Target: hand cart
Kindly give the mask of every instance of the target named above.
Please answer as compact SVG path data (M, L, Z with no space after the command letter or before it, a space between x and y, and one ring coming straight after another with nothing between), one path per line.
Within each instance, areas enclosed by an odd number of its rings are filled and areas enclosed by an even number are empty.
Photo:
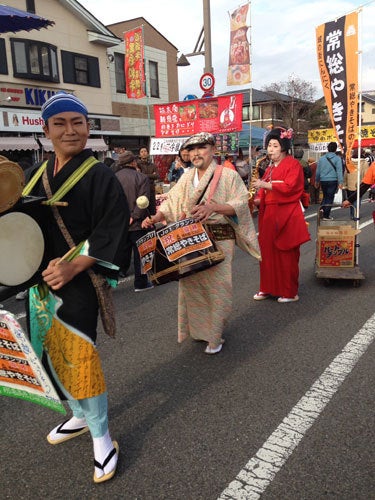
M356 228L356 220L323 220L321 213L322 206L320 206L317 213L317 240L315 266L315 276L320 279L323 279L326 286L330 285L334 279L353 280L353 286L358 287L365 277L358 265L357 253L359 246L357 239L360 230ZM325 205L328 206L338 206L336 205Z

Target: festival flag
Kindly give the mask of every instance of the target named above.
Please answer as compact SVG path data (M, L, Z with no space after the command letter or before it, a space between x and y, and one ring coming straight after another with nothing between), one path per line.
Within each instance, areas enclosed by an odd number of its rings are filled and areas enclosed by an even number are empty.
M144 60L144 51L143 28L139 27L124 33L125 51L125 71L126 93L128 97L137 99L145 97L145 83Z
M0 312L0 396L7 396L21 399L36 403L58 412L66 414L65 409L58 396L46 372L20 325L12 314L2 309Z
M355 167L351 161L351 152L353 144L357 137L358 119L358 13L354 12L335 20L316 27L316 39L319 70L326 103L337 140L346 158L346 165L350 171L354 171Z
M250 73L250 48L247 36L247 32L249 28L247 24L247 17L249 9L249 2L233 11L230 16L230 45L229 62L227 76L227 86L238 85L243 85L251 82Z

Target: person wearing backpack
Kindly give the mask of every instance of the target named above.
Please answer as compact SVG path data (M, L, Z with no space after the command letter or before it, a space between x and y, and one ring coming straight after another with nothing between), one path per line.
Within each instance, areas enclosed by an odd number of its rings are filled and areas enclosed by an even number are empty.
M339 156L336 155L337 146L337 142L330 142L328 145L328 152L319 159L316 172L315 186L316 188L321 187L323 194L323 198L321 204L323 215L323 220L334 220L330 217L331 207L333 203L335 194L338 188L342 189L343 185L343 177L342 162Z

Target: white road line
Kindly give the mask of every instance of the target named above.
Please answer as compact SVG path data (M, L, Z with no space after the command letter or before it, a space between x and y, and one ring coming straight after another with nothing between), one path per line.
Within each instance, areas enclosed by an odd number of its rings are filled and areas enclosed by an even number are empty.
M276 475L284 465L309 429L314 423L361 357L366 351L375 338L375 313L363 326L360 330L344 348L295 406L289 414L239 473L236 477L221 494L218 500L252 500L259 499Z

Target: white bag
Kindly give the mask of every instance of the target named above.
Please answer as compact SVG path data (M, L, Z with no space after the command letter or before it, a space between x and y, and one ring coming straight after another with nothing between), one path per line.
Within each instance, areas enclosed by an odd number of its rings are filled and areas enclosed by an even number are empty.
M336 204L341 205L343 200L342 193L342 189L340 188L338 188L337 192L335 194L333 203Z

